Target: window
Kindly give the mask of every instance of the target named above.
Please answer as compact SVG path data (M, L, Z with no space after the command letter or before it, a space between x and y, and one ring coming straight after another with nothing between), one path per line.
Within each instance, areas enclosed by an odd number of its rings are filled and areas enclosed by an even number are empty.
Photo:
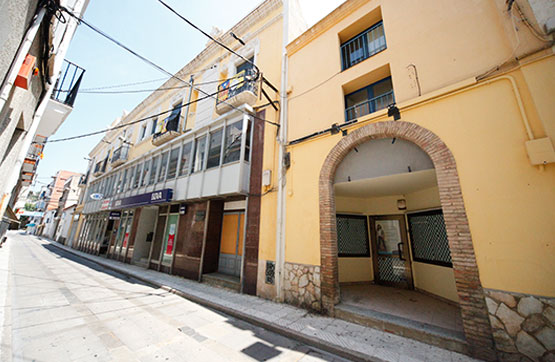
M378 23L351 39L341 45L342 71L378 53L386 48L386 42L383 28L383 24L380 20Z
M118 172L115 176L115 180L113 184L113 192L112 192L114 195L118 193L119 192L119 188L121 180L121 172Z
M239 121L227 126L226 131L225 141L224 156L224 164L236 161L238 161L240 157L241 140L242 122L243 121Z
M368 222L366 216L342 215L336 215L337 229L338 251L338 257L370 257L368 231Z
M431 210L433 211L420 212L407 214L412 251L414 261L444 266L448 267L452 267L452 263L443 214L442 210Z
M149 171L151 166L152 160L149 160L144 163L143 171L142 169L141 187L147 185L149 175Z
M120 184L118 188L118 192L124 192L126 188L126 184L127 180L128 169L125 169L123 172L123 176L121 182L120 180Z
M135 177L134 176L133 188L137 188L139 185L141 173L141 168L143 165L141 164L136 166Z
M249 72L253 67L254 59L254 57L249 58L249 62L244 62L238 66L237 65L236 74L238 74L243 71Z
M393 91L391 77L388 77L345 96L346 114L346 121L349 121L377 111L385 108L395 102L394 93Z
M128 184L126 187L127 190L131 190L132 189L133 181L133 177L135 173L135 166L134 166L130 169L129 173L129 177Z
M168 181L170 179L176 178L175 177L177 173L177 167L179 158L179 154L180 148L176 148L171 150L169 160L168 172L167 177Z
M202 137L196 139L195 146L194 163L193 172L197 172L202 170L204 167L204 160L206 144L206 136L202 136Z
M156 118L152 120L150 133L152 136L155 132L156 133L157 120Z
M182 148L181 158L180 169L179 175L182 176L188 174L189 174L190 159L191 157L192 142L187 142L189 143L184 144Z
M220 155L221 151L222 139L223 129L222 129L210 134L210 138L208 155L207 164L207 169L214 167L219 166L220 162Z
M244 158L248 163L250 156L250 147L251 133L251 129L252 123L253 122L249 121L247 127L246 139L245 144L245 154Z
M181 112L182 105L183 104L179 103L175 105L174 106L172 112L169 117L167 117L165 121L165 125L166 131L179 131L179 124Z
M157 157L153 158L152 165L151 174L150 172L149 183L147 184L152 185L156 180L156 175L159 164L159 156L155 156Z
M147 125L146 124L142 126L140 132L139 140L143 140L145 138L146 134Z
M158 182L164 181L166 174L168 159L168 152L164 152L161 157L160 169L158 177Z

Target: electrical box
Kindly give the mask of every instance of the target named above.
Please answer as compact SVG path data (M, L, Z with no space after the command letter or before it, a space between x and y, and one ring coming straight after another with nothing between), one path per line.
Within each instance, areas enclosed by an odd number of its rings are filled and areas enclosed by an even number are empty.
M555 150L552 142L549 137L545 137L540 139L530 140L526 142L526 147L528 155L532 165L543 165L555 162Z
M15 81L15 86L28 90L30 82L32 78L35 67L36 59L33 55L28 54L25 59L20 69Z
M264 170L262 176L262 185L263 187L267 187L271 185L271 170L267 169L268 170Z

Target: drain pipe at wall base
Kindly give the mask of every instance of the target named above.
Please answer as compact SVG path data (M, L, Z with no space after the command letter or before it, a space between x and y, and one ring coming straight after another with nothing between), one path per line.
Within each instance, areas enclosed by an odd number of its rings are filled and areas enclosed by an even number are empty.
M284 279L285 237L285 216L286 202L285 197L286 175L286 169L284 166L284 159L286 150L287 138L287 87L288 65L288 57L286 48L288 41L289 7L289 0L283 0L283 33L282 37L283 45L282 64L280 98L280 125L278 139L279 146L278 179L278 187L276 221L276 249L275 253L276 263L275 267L276 295L276 300L282 302L284 299L284 289L283 291Z

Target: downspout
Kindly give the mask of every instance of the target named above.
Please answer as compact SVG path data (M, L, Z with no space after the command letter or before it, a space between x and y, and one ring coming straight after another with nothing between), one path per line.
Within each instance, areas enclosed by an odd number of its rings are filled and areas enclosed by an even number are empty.
M276 298L279 302L284 300L284 292L283 288L284 282L285 234L285 203L286 169L284 166L284 159L286 151L287 135L287 75L288 77L287 67L288 57L286 48L288 41L289 15L289 0L283 0L283 31L282 40L283 44L280 101L280 122L279 135L277 141L279 143L278 174L277 172L278 182L277 209L276 216L276 253L275 277L276 285Z
M185 132L187 128L187 123L189 114L189 110L192 97L193 88L194 82L194 78L192 74L190 77L189 83L190 87L186 109L184 119L182 132Z

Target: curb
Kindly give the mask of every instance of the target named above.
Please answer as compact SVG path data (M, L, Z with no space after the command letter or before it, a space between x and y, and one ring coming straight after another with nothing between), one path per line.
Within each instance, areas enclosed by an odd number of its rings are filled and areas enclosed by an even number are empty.
M63 248L54 241L44 238L39 239L45 241L61 250L87 260L103 267L135 279L152 286L157 287L201 305L242 320L270 331L295 340L347 359L358 361L385 362L385 360L355 351L345 349L344 347L333 345L326 341L311 337L294 330L289 329L236 310L190 294L184 291L167 286L149 279L101 262L80 254L76 250Z

